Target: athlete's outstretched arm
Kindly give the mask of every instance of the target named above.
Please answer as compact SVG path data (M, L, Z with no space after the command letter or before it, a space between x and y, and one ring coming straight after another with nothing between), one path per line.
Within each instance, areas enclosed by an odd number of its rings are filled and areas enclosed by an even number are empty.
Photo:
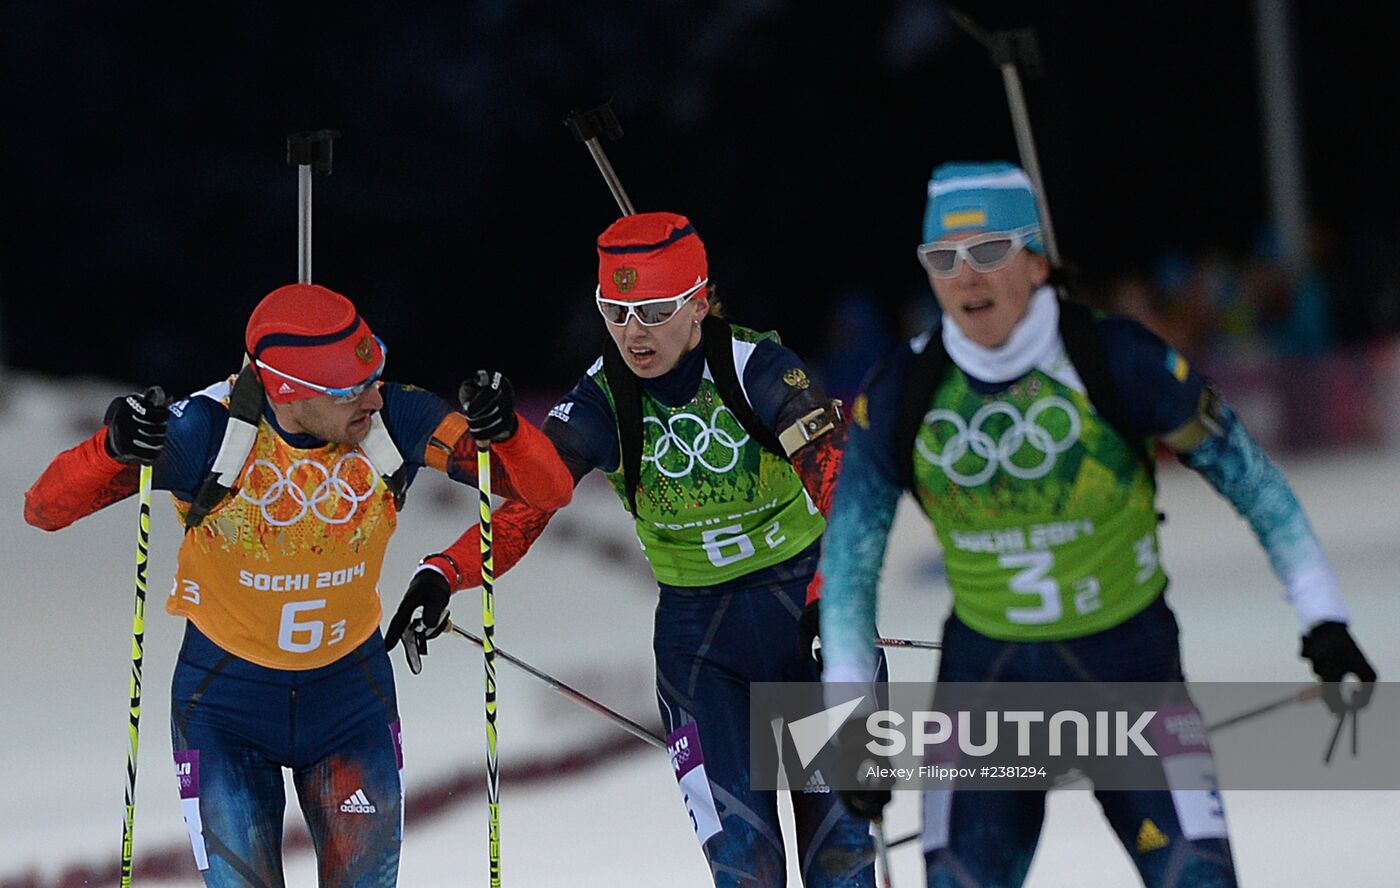
M1347 622L1348 616L1332 567L1300 503L1280 469L1259 446L1233 412L1210 388L1204 389L1197 412L1181 428L1162 438L1178 455L1180 461L1203 476L1248 523L1267 554L1272 570L1287 590L1287 597L1298 612L1302 634L1323 621Z
M115 398L108 407L103 427L78 445L57 455L25 495L25 518L28 523L43 530L55 531L134 493L139 485L139 461L153 463L153 486L185 497L212 457L207 444L212 406L189 399L168 406L150 390Z
M548 511L560 509L571 500L574 482L554 447L541 431L522 417L518 417L518 429L509 439L491 445L492 488L494 493ZM463 414L453 412L444 417L428 440L423 456L425 465L441 470L456 480L474 485L477 473L477 447Z
M878 659L874 643L876 636L876 591L888 538L901 490L874 468L866 452L872 442L858 428L851 433L845 452L840 485L836 490L824 540L820 571L824 581L820 619L824 682L865 682L873 679Z
M139 465L121 463L108 453L106 447L107 426L103 426L93 435L76 446L57 455L25 494L24 516L27 523L42 530L53 531L61 529L84 517L135 493L138 485Z
M508 502L492 513L493 547L493 565L497 576L503 575L517 563L540 536L558 508L541 508L520 498L520 501ZM474 524L444 551L425 557L419 571L432 569L446 578L453 592L481 585L480 527ZM531 445L545 447L563 472L568 492L562 503L567 503L576 484L595 467L593 462L576 454L571 447L567 432L547 422L545 432L531 428L539 442ZM466 463L452 468L453 472L466 470ZM522 419L520 432L525 432L526 424ZM493 455L498 445L492 445Z
M507 502L492 513L493 566L495 577L503 575L519 562L543 532L556 511L544 511L519 502ZM443 552L427 556L423 561L423 567L436 570L449 580L454 592L482 585L480 526L473 525Z

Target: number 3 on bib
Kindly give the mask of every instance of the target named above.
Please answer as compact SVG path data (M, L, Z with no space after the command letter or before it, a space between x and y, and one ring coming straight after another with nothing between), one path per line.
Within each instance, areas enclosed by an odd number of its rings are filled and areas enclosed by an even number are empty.
M1063 611L1057 582L1046 575L1053 568L1054 556L1049 552L1026 552L1001 555L998 560L1001 567L1020 570L1009 582L1010 589L1017 594L1038 596L1041 600L1040 607L1013 607L1007 609L1006 615L1010 623L1036 625L1054 622L1062 616Z
M1038 551L1000 555L997 561L1002 568L1019 570L1007 583L1013 593L1039 596L1041 604L1037 607L1011 607L1006 610L1006 620L1019 625L1041 625L1057 621L1064 615L1059 584L1047 574L1054 568L1054 553ZM1102 607L1098 579L1087 575L1074 583L1076 612L1085 615Z

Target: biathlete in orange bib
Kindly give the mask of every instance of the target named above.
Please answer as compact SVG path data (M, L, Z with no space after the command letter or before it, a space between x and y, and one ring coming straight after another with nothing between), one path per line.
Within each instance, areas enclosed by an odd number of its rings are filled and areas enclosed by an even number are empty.
M351 888L395 886L402 833L402 758L395 690L380 621L379 579L386 547L417 470L428 465L465 484L475 484L476 440L491 442L494 492L540 509L555 510L570 501L574 480L542 432L516 416L509 381L484 371L462 386L465 415L433 393L381 379L387 351L346 297L320 286L297 283L271 291L255 309L246 328L247 363L241 373L167 407L156 390L115 399L99 432L56 457L26 495L25 518L36 527L54 531L136 492L139 463L153 464L153 486L170 491L185 533L166 610L189 621L173 679L171 729L177 778L196 863L210 888L283 885L281 842L285 798L282 769L289 768L316 849L320 884ZM440 631L443 612L392 624L390 639Z

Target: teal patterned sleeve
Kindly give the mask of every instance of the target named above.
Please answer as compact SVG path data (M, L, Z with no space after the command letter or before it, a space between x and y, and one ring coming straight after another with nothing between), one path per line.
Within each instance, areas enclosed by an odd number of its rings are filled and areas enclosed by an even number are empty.
M1217 401L1211 417L1203 417L1211 433L1191 451L1179 455L1182 462L1205 478L1249 524L1267 554L1273 572L1285 586L1288 598L1298 613L1302 634L1321 621L1349 621L1331 566L1300 503L1283 474L1252 437L1228 406Z
M877 662L875 645L876 591L888 537L902 490L871 465L872 435L858 423L853 423L825 536L821 569L823 581L820 615L824 682L867 682L874 676Z

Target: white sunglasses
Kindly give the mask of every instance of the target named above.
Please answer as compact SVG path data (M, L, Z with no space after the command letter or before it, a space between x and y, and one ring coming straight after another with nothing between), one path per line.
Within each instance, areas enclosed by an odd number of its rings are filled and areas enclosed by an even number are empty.
M690 289L674 297L634 301L611 300L601 296L601 285L595 289L595 299L600 312L608 323L617 326L625 326L631 317L635 316L641 325L650 327L662 325L672 319L685 303L708 284L708 278L704 278Z
M960 260L965 261L976 272L985 273L997 270L1009 264L1019 250L1025 247L1028 241L1040 231L1039 226L1030 226L1008 232L992 232L958 241L937 241L920 245L917 250L920 261L932 276L940 278L955 278L960 272Z
M328 387L313 383L276 369L257 359L252 360L255 366L312 390L330 396L335 403L350 403L359 399L363 393L380 380L387 360L387 346L376 336L375 341L379 347L382 357L378 368L364 381L348 387Z

